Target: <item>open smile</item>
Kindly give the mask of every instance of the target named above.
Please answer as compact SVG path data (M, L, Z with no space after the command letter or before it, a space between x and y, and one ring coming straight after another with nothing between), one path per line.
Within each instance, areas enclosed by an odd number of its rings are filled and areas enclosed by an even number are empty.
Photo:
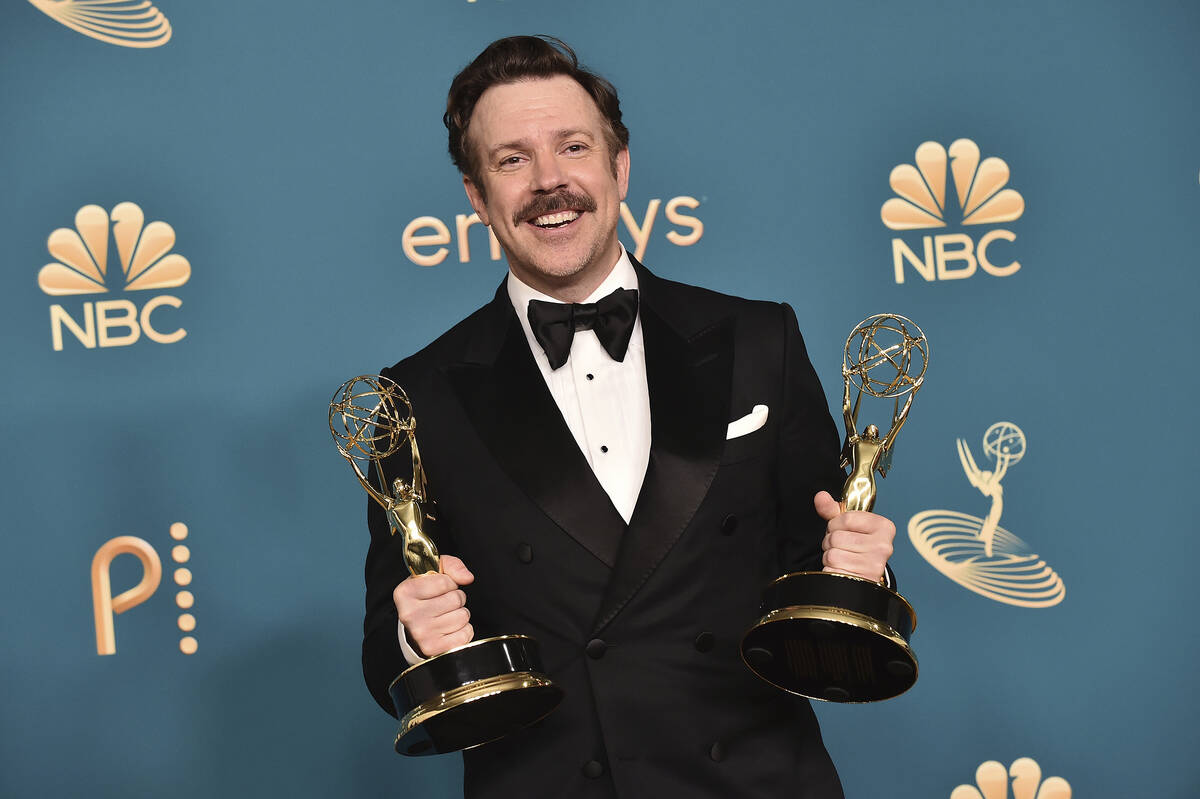
M529 223L541 229L556 229L568 226L581 216L580 211L570 210L566 210L539 216L529 220Z

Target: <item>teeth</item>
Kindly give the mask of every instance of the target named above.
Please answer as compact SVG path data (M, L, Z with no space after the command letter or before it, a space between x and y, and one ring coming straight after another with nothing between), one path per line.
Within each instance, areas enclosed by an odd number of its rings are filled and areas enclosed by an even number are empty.
M544 227L544 226L559 225L573 221L578 218L580 214L574 211L564 211L546 215L537 218L533 220L533 224Z

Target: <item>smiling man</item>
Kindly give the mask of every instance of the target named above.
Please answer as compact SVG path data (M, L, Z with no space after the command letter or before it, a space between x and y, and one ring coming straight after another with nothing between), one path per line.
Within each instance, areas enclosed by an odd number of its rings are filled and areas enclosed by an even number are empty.
M565 43L542 37L511 37L494 42L454 79L445 112L451 152L472 205L505 250L510 271L493 300L427 347L383 372L406 388L420 422L422 451L438 509L444 573L407 577L400 547L378 506L371 502L363 669L374 697L392 713L387 684L408 664L484 636L518 632L538 638L548 674L566 691L562 706L536 725L463 754L467 797L842 797L842 791L809 704L760 682L739 660L739 638L756 615L761 588L782 572L826 568L878 579L884 574L896 528L875 513L843 512L828 492L840 490L839 439L789 306L749 301L657 278L628 255L617 239L617 226L630 175L629 137L612 84L581 67Z
M622 252L617 236L620 203L626 196L629 173L629 150L616 139L586 90L570 76L558 76L497 85L488 89L474 106L465 143L469 149L470 173L464 174L464 185L471 203L484 224L491 226L505 251L511 273L533 289L566 302L581 302L605 279Z

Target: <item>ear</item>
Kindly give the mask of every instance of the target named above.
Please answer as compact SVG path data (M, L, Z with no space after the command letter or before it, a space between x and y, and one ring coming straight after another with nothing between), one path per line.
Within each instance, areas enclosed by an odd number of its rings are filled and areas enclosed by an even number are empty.
M628 187L630 167L630 154L627 147L618 153L616 159L616 174L620 197L623 202L626 198Z
M490 227L490 224L483 195L478 186L467 176L463 174L463 185L469 201L473 209L483 224Z

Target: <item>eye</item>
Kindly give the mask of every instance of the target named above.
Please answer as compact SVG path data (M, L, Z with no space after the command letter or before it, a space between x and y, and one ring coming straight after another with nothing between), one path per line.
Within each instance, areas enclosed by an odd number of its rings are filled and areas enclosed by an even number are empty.
M498 167L501 169L512 169L521 165L524 159L520 154L512 154L501 158L498 162Z
M565 146L562 150L566 153L575 155L582 154L587 151L588 147L581 143L572 143Z

